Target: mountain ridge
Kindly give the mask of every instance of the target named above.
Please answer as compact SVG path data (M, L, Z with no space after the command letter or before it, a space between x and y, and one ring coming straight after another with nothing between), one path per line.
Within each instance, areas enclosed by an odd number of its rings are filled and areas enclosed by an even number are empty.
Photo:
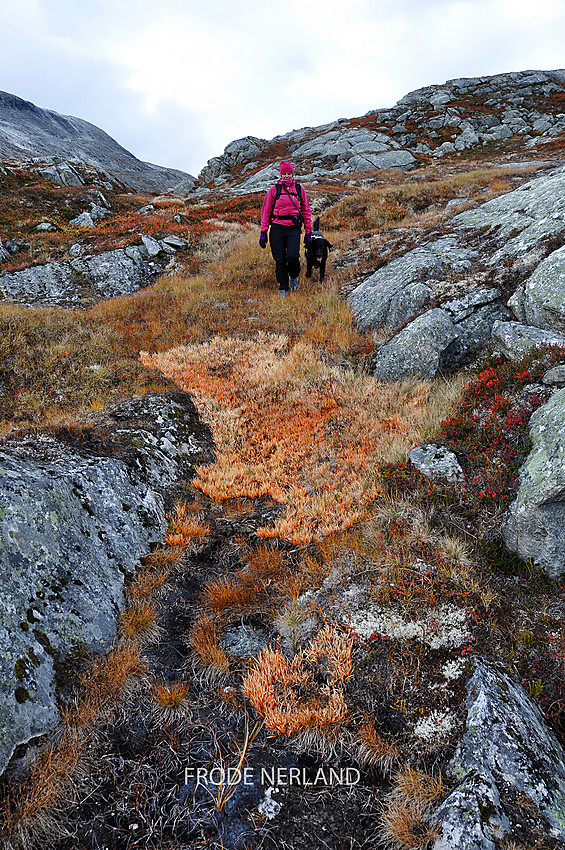
M72 164L85 164L109 175L124 186L150 192L161 192L173 188L182 181L189 184L195 180L193 176L183 171L141 161L103 130L86 120L72 116L63 115L53 110L42 108L18 96L5 92L0 92L0 160L42 161L47 167L59 165L58 159L71 163L71 172L63 175L55 167L51 178L58 182L74 181L75 185L82 182Z
M249 136L229 142L221 155L210 159L199 175L199 183L204 187L234 189L240 192L261 190L278 175L273 162L282 158L292 158L301 177L305 181L322 180L352 172L360 174L377 169L412 168L446 156L482 151L482 155L495 156L500 153L536 152L540 145L544 153L565 146L565 69L543 71L519 71L483 77L457 78L409 92L392 107L372 110L361 116L339 120L315 127L304 127L267 140Z

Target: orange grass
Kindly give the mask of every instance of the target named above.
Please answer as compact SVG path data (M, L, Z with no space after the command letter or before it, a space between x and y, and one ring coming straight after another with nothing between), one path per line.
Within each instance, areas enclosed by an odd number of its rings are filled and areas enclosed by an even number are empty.
M135 600L146 597L161 589L167 580L170 574L170 569L164 568L155 570L150 567L147 567L138 572L134 580L128 589L128 596Z
M385 741L376 730L374 722L370 721L362 725L357 734L357 739L358 745L356 755L361 764L369 766L377 766L383 774L388 774L397 760L399 756L398 746L394 740Z
M250 670L243 681L243 692L263 717L269 729L288 736L310 728L322 729L339 724L346 716L348 711L342 684L351 674L352 638L327 624L304 651L298 652L290 662L279 650L268 647L256 658L251 661ZM321 677L325 684L318 684Z
M183 713L189 704L187 698L189 691L189 684L180 680L179 682L168 683L162 682L156 683L152 689L152 697L157 707L158 716L165 721Z
M195 541L204 539L208 534L208 527L189 514L190 506L181 503L177 503L173 513L167 515L169 522L169 528L166 538L167 544L172 547L181 546L186 546Z
M212 427L217 447L215 464L199 467L193 484L215 500L268 495L287 506L286 514L256 532L262 537L282 537L299 546L349 527L362 517L368 505L381 493L371 472L381 460L418 442L430 413L425 407L431 392L429 383L412 381L392 385L380 384L370 377L328 365L308 342L290 343L285 335L260 333L251 339L215 337L206 343L178 347L162 354L140 353L143 364L158 369L194 397L202 415Z
M159 629L157 625L157 610L155 605L144 599L137 601L130 607L123 612L120 618L120 625L122 633L127 639L145 639L150 640L157 636Z
M224 673L228 672L229 668L229 660L223 649L219 646L220 634L220 626L207 615L201 615L189 634L189 641L191 645L203 666L215 669L219 672Z
M235 608L242 612L251 610L257 603L257 596L262 587L254 581L251 576L242 570L234 577L222 577L213 579L206 584L202 594L202 599L206 607L215 613L218 613Z
M64 721L71 725L80 725L92 722L100 712L121 695L131 682L146 671L147 661L141 657L139 646L129 643L121 643L105 656L96 659L87 673L83 674L80 680L82 688L81 695L73 707L62 711Z
M425 850L438 835L439 829L430 825L427 821L429 814L429 808L426 804L419 800L406 801L405 799L396 797L387 803L381 816L382 826L382 844L394 850Z
M83 744L72 730L65 730L57 746L50 746L37 757L31 769L28 780L20 786L14 796L3 801L0 811L1 824L0 836L7 839L5 847L16 846L20 844L19 840L12 846L9 838L18 835L20 839L25 838L22 834L48 820L47 810L53 807L68 791L69 782L77 770L83 750Z

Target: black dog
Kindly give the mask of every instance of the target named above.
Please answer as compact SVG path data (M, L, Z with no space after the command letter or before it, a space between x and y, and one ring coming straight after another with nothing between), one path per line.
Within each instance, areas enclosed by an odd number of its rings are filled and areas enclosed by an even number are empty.
M317 267L320 271L319 275L320 283L323 282L328 252L333 246L323 235L320 231L320 217L318 216L314 222L311 243L305 250L305 254L307 267L306 272L306 277L310 278L312 274L312 268Z

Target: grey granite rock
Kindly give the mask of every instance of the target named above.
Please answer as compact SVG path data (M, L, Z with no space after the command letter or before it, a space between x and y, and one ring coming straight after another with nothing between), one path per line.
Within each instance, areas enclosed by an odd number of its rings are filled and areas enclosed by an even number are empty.
M439 371L442 354L451 342L457 338L455 328L447 312L437 307L419 316L380 348L370 364L370 371L377 380L390 381L399 380L412 374L422 378L433 378Z
M150 395L113 408L94 427L95 440L74 445L44 435L5 439L0 447L0 773L17 745L45 732L58 717L55 695L54 659L62 658L78 643L100 651L112 640L123 601L123 577L135 569L139 557L147 552L151 542L163 540L166 527L164 494L191 474L192 464L209 456L209 436L199 421L190 397L182 392L165 395Z
M465 477L463 471L455 454L444 447L433 444L427 444L411 449L408 456L411 462L421 474L428 478L433 479L438 478L453 482L460 480Z
M504 321L495 321L492 330L492 339L497 349L509 359L519 360L535 346L554 345L565 347L565 335L560 335L553 332L522 324L518 322Z
M479 662L467 686L467 719L465 732L450 763L449 772L460 784L434 813L434 821L442 830L432 850L494 850L509 830L512 803L508 788L529 798L545 818L554 837L565 839L565 752L553 734L546 726L539 710L522 688L504 672L492 669Z
M476 307L469 314L458 320L453 318L457 338L445 349L441 356L440 365L442 369L451 370L464 364L485 344L491 339L493 328L496 323L502 322L511 317L510 311L498 302ZM441 309L446 309L444 304Z
M534 272L520 287L508 303L520 320L526 324L556 332L560 334L565 334L565 246L553 252L539 264Z
M163 270L163 265L154 261L147 261L147 249L143 246L134 246L126 249L118 249L91 256L82 257L77 256L69 262L61 261L27 268L19 271L0 274L0 289L1 297L20 303L33 304L53 304L69 306L87 306L101 299L132 293L152 283ZM154 240L157 247L159 254L164 249Z
M473 209L462 212L453 219L454 223L468 229L475 229L494 233L501 247L488 259L489 265L497 265L509 257L518 256L529 250L544 239L555 236L565 229L565 167L559 167L552 172L535 179L506 194L500 196Z
M533 414L529 423L532 449L520 471L517 497L510 507L502 530L505 545L524 559L531 559L551 577L557 577L565 572L565 481L565 388L554 393L550 400Z
M246 659L256 655L262 651L267 645L267 640L263 634L250 626L244 624L240 626L229 628L224 633L221 644L227 653L238 658Z
M85 211L78 216L70 221L70 223L78 227L90 229L96 227L92 216L89 212Z
M147 235L142 234L141 237L142 242L147 252L147 255L151 258L157 257L162 251L162 247L158 241L152 237Z
M560 387L565 386L565 365L557 365L546 372L543 376L542 380L545 385Z

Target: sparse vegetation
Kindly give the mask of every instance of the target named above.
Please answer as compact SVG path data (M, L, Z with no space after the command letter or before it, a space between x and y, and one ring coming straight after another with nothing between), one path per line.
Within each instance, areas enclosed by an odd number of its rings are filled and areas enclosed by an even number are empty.
M19 426L81 427L81 418L124 396L177 386L192 394L215 439L216 461L202 466L169 511L165 545L155 547L128 583L117 643L85 672L62 708L63 722L37 757L28 777L4 792L2 838L10 849L43 845L63 850L86 841L80 826L89 820L100 846L127 848L230 846L225 825L237 821L253 847L265 834L265 818L229 778L210 791L183 780L189 756L212 768L265 764L265 758L295 765L297 755L319 768L352 762L361 773L360 789L326 791L328 800L364 830L363 841L379 840L393 850L424 850L435 838L432 811L447 790L441 775L460 723L465 667L474 652L511 665L561 738L565 738L564 633L559 614L563 588L503 553L494 534L501 510L514 495L516 472L528 450L527 419L544 399L533 394L515 404L523 385L535 382L549 365L563 360L563 351L534 352L519 365L492 360L472 372L428 382L411 379L380 386L362 370L377 337L359 333L340 294L359 274L360 264L336 264L323 286L306 280L293 298L277 299L270 257L256 248L259 196L183 204L161 201L152 217L135 215L147 197L112 196L113 216L87 236L93 250L128 243L139 233L177 232L192 238L185 270L131 296L103 302L87 311L0 306L3 432ZM371 269L410 243L410 228L437 226L454 196L491 198L511 188L515 171L457 164L457 173L382 174L369 190L328 184L324 226L342 259L366 230L376 239L365 260ZM84 202L84 189L62 190L13 174L10 186L38 206L20 221L8 203L4 225L30 244L21 261L38 262L62 253L79 237L67 222ZM466 469L465 485L434 484L415 473L405 458L409 447L433 436L453 448ZM461 625L461 641L442 646L440 617L446 610ZM49 211L60 229L55 235L33 235L35 220ZM371 613L364 630L347 624L359 609ZM69 213L55 217L56 204L66 196ZM18 686L27 692L24 664L20 662ZM432 725L431 741L418 726L426 720ZM446 719L444 739L432 720ZM228 630L240 637L240 644L225 642ZM448 687L440 671L455 671Z

